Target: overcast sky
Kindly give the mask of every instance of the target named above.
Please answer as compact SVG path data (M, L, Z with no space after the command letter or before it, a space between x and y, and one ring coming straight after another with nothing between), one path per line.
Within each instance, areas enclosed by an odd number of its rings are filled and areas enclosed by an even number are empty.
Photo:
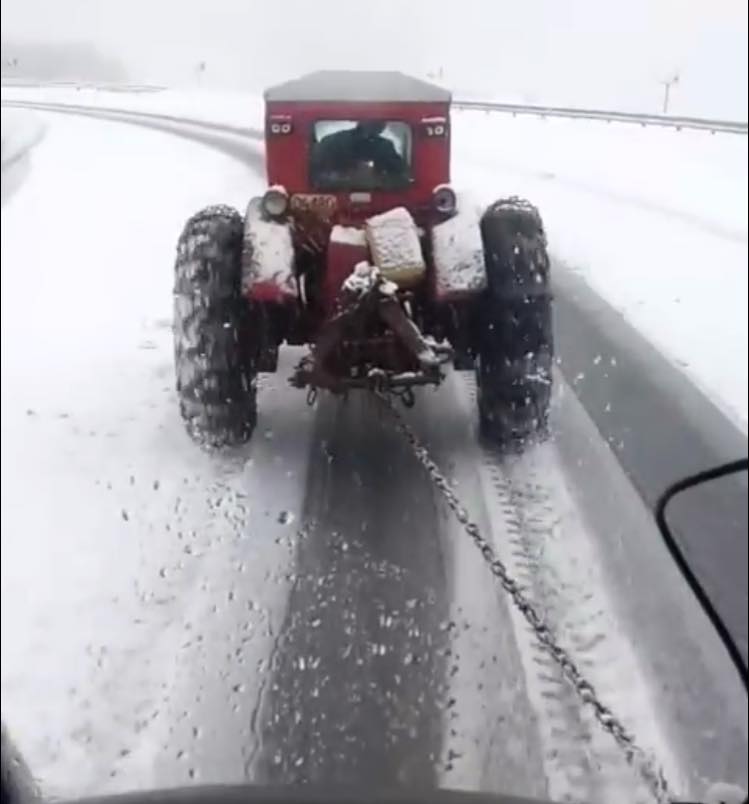
M682 79L673 93L673 111L747 119L747 0L457 0L156 0L2 0L3 41L85 41L95 43L102 52L123 62L134 82L185 83L196 80L198 62L207 63L202 82L216 86L262 88L265 84L320 67L397 68L423 76L442 67L445 81L458 92L561 103L592 104L657 110L663 93L659 83L678 69Z

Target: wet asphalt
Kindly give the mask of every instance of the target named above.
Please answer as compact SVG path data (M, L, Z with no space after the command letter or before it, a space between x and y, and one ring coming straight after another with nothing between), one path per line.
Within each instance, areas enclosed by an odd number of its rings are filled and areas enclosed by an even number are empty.
M265 782L350 784L433 787L441 750L442 716L446 705L447 633L446 566L440 548L439 520L433 492L426 476L417 472L404 440L375 409L363 419L361 407L374 401L358 398L344 403L326 398L319 412L304 506L306 533L297 550L294 584L272 662L268 697L261 711L262 752L253 775Z

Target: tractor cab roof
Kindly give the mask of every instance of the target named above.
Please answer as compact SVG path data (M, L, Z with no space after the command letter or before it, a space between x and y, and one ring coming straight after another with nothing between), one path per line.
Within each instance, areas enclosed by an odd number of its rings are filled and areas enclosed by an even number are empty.
M265 102L296 103L335 102L346 103L451 103L451 92L439 86L395 71L339 71L328 70L314 72L269 88L264 94Z

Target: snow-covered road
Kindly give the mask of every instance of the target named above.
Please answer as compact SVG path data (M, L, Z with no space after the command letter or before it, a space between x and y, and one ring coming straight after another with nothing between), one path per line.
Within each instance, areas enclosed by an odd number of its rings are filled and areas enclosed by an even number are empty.
M31 155L31 170L2 213L2 672L3 716L47 788L64 793L190 782L256 780L434 784L621 802L637 801L635 777L543 657L389 419L358 398L345 405L325 399L313 410L285 387L286 365L261 388L261 421L251 446L221 458L199 452L182 432L172 392L170 313L173 246L184 219L197 207L219 200L243 207L259 178L234 159L159 132L51 115L46 139ZM704 782L727 777L746 784L746 704L654 534L648 515L568 387L562 383L555 414L556 441L508 464L480 446L473 428L472 384L456 374L438 394L425 393L410 421L479 524L528 587L562 640L679 791L702 791ZM582 491L579 475L601 478L595 504Z
M310 414L301 402L289 413L285 392L270 407L251 457L218 462L193 449L174 414L171 356L171 271L175 240L185 219L195 207L222 200L241 205L257 178L236 160L180 140L136 128L59 118L43 147L33 152L33 174L3 211L2 282L3 708L22 734L35 734L30 756L63 772L48 779L53 788L64 779L86 787L110 763L153 758L154 740L167 738L168 691L190 679L202 650L217 651L252 630L253 640L246 652L248 667L267 654L272 613L282 611L284 570L288 570L289 551L275 540L289 530L276 522L281 508L293 515L304 486ZM239 621L222 616L231 590L238 590L232 610ZM89 766L89 743L97 745L98 768ZM49 732L41 735L31 724L51 723ZM277 466L270 489L264 467ZM288 420L275 436L276 415ZM253 502L272 499L272 509Z

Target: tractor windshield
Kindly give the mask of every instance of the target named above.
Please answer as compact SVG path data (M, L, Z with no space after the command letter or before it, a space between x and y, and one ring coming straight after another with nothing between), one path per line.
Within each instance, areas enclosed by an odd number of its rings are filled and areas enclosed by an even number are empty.
M411 182L411 129L409 125L401 121L353 120L317 121L312 128L312 140L310 174L312 186L319 190L393 190L405 188Z

